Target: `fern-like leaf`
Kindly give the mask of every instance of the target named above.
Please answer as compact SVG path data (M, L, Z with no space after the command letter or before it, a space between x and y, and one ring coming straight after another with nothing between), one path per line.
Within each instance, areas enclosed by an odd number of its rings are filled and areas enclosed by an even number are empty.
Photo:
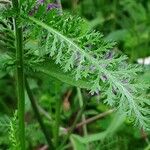
M10 128L9 133L9 138L11 145L10 144L11 148L9 149L14 150L20 150L20 145L18 141L19 141L18 136L18 123L17 125L18 121L17 117L18 115L17 114L17 110L14 114L14 115L11 121L10 120L9 130Z
M61 32L38 20L36 18L30 17L29 19L44 29L48 31L47 36L46 46L42 47L43 55L50 54L48 55L57 61L55 62L60 64L65 72L72 71L75 76L75 79L78 80L82 78L87 78L93 85L91 88L91 93L101 91L103 87L100 85L104 84L108 87L106 90L107 98L106 102L112 105L116 104L114 100L114 96L119 99L119 103L118 108L126 111L128 115L134 115L136 124L140 124L141 127L148 128L147 117L146 117L149 113L148 109L143 108L137 100L138 95L138 91L134 87L134 77L138 71L140 71L139 67L132 65L127 65L126 61L127 57L122 56L118 57L114 56L110 56L112 52L107 49L112 48L112 44L110 44L104 41L99 33L93 32L89 34L87 31L82 37L77 37L77 39L72 39L65 36ZM94 38L97 44L97 42L102 44L97 50L94 44ZM86 45L91 36L93 37L91 45ZM82 41L82 43L79 43L78 40ZM88 48L91 46L93 49Z
M114 42L107 42L99 32L91 31L88 30L88 24L79 17L69 15L65 13L61 16L54 10L47 11L44 4L38 6L38 10L32 14L35 17L29 17L29 10L32 10L34 7L34 3L27 5L25 0L23 6L21 18L18 23L22 23L24 30L25 64L32 65L31 67L35 69L34 65L36 66L43 63L43 71L45 62L48 62L51 58L57 65L61 66L60 71L67 72L73 76L74 80L78 80L82 79L88 81L90 85L93 85L88 89L93 93L104 92L106 96L105 103L106 103L123 111L128 115L135 117L135 123L146 129L149 128L149 115L150 113L148 108L149 104L145 100L142 95L143 87L138 84L139 87L137 88L136 78L136 74L140 71L140 68L134 65L127 65L127 57L117 54L112 50L115 44ZM35 49L28 46L33 43L37 46ZM141 102L139 99L142 97ZM35 58L34 60L31 58Z

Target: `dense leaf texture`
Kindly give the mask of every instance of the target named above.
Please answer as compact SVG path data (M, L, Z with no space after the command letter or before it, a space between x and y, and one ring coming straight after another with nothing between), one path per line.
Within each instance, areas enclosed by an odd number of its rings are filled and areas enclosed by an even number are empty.
M61 67L59 71L65 72L69 72L69 76L71 74L75 82L82 79L88 81L89 84L92 85L89 89L91 93L104 93L106 97L105 102L111 106L116 107L124 112L128 115L135 117L135 123L146 129L149 124L149 120L148 116L150 113L148 109L148 100L141 95L142 91L144 87L136 83L136 73L141 70L139 67L132 65L128 65L126 62L128 57L117 54L113 49L115 43L105 41L102 35L98 32L88 30L88 25L79 17L70 16L69 14L58 15L57 10L53 10L47 11L43 3L43 5L38 6L38 10L32 14L32 18L29 14L22 13L23 17L21 21L24 23L24 28L25 38L24 36L25 50L26 54L25 55L26 66L31 68L34 70L41 70L37 67L39 63L43 66L42 71L47 70L47 66L45 67L44 63L50 61L54 60L57 65ZM35 6L31 6L31 8L26 8L31 11ZM51 68L48 69L51 71Z

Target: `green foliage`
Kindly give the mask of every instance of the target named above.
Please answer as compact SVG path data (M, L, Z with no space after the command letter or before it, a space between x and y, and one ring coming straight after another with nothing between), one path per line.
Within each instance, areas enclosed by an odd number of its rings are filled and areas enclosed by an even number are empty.
M70 138L71 142L73 146L74 150L84 150L86 147L86 145L82 143L81 142L81 141L77 139L75 135L71 135Z
M97 129L101 128L101 132L92 134L82 137L76 134L70 136L72 147L76 150L88 149L87 145L95 149L109 149L112 147L119 150L121 141L126 146L131 144L116 138L115 140L107 138L115 134L123 123L131 125L130 121L141 128L146 131L150 129L150 125L149 96L146 92L147 84L149 84L149 70L143 70L139 65L128 64L128 57L119 51L115 42L109 41L110 39L116 40L122 49L129 49L125 52L135 61L139 57L143 57L150 53L148 51L149 45L149 28L146 27L149 25L148 15L149 9L149 1L146 2L147 8L143 4L128 0L122 1L113 0L111 8L107 9L106 1L92 0L88 1L84 0L80 2L79 11L82 7L82 15L87 17L89 21L83 19L76 15L71 15L65 12L60 15L57 9L46 10L47 2L40 4L33 0L26 1L22 0L20 4L21 6L21 14L17 20L17 25L23 26L23 37L24 61L23 59L25 77L34 77L38 83L33 90L40 101L40 105L46 109L44 110L39 107L42 114L50 115L47 117L49 120L44 119L48 128L53 132L54 123L48 121L57 120L54 116L56 111L55 107L59 98L65 98L63 106L68 107L69 111L61 110L60 123L66 127L67 118L71 120L78 110L79 105L73 88L70 89L74 92L71 97L71 101L63 95L68 90L69 86L65 86L61 84L57 84L57 80L67 84L85 89L84 94L84 98L90 99L92 94L94 100L89 102L88 107L94 107L85 113L87 116L94 115L101 112L98 107L113 107L119 112L108 127L103 128L105 124L102 119L99 127L99 122L94 124L95 126L93 130L97 132ZM3 81L9 71L13 77L15 73L14 69L17 67L17 63L15 49L15 38L12 19L18 15L17 11L11 8L11 2L6 5L0 5L1 14L0 21L0 77ZM0 121L1 130L9 128L9 137L11 144L10 148L15 150L20 148L18 134L18 125L17 112L9 124L4 116ZM45 144L44 137L37 124L30 124L30 118L27 122L27 134L28 148L31 149L38 145ZM99 29L99 25L104 28L105 37L98 31L92 29ZM141 51L144 44L145 53L135 54L135 50ZM6 140L0 138L0 147L5 142L7 146L9 145ZM103 104L94 102L95 98L103 102ZM31 115L31 106L25 110ZM116 18L122 17L124 21L116 21ZM0 101L4 107L7 107L4 101ZM146 71L139 76L138 76L140 71ZM129 121L125 121L125 117L130 118ZM101 5L105 6L99 11ZM122 8L117 10L118 6ZM42 76L47 74L48 78L44 76ZM113 26L109 27L112 22ZM73 6L75 8L75 0ZM62 131L61 136L64 136ZM61 143L58 138L58 142ZM94 96L98 95L99 97ZM61 129L66 130L60 127Z
M39 125L35 122L33 123L28 125L26 129L26 139L28 142L28 147L27 145L28 149L38 146L37 145L45 144L45 142L43 134L39 127Z
M71 135L71 137L70 138L72 143L75 150L82 150L86 149L86 144L90 144L90 147L94 149L98 149L104 147L104 149L108 148L109 145L103 144L108 140L115 135L113 135L119 128L123 123L125 119L125 115L124 114L116 113L114 117L106 131L99 133L97 133L83 137L81 137L77 135ZM110 146L112 145L109 142ZM95 143L100 143L98 144Z
M3 131L7 131L8 129L10 120L8 116L4 115L6 116L1 116L0 119L0 130Z
M6 146L8 143L8 135L7 134L9 130L10 125L9 127L10 122L10 118L9 117L5 115L6 116L0 116L0 148L3 147L3 148L8 146Z
M148 126L148 116L149 112L147 108L141 105L141 103L146 105L144 101L141 102L141 94L138 93L144 88L137 84L135 80L136 73L141 70L137 66L131 65L126 65L127 57L120 55L115 54L112 51L114 44L113 42L107 42L99 32L92 31L86 30L81 30L86 27L87 27L86 23L82 19L78 17L73 17L67 14L61 15L57 15L55 11L47 12L43 12L44 6L41 6L41 8L35 15L37 18L25 16L21 19L28 18L22 21L25 22L29 22L23 27L27 29L27 37L25 41L28 46L32 41L36 42L36 52L31 49L26 49L27 53L25 54L25 58L26 68L31 67L31 64L33 64L32 69L35 70L34 65L38 65L38 59L40 63L52 59L62 68L62 72L71 72L74 77L74 80L85 79L91 84L90 90L92 94L100 92L105 92L107 98L106 98L105 102L110 105L114 106L127 113L127 115L133 115L135 118L135 123L146 129ZM138 89L135 88L135 82ZM42 18L42 21L37 20ZM5 57L4 61L8 60ZM30 10L33 8L31 6Z
M123 56L118 56L110 51L113 47L114 43L110 43L105 41L102 37L100 33L87 31L81 36L81 33L77 30L79 25L82 27L82 20L79 22L79 18L77 17L78 26L75 28L71 25L74 20L75 23L76 19L70 16L68 20L68 15L60 16L56 15L48 15L48 18L52 17L51 21L46 24L45 22L48 20L46 16L42 22L32 17L29 17L29 20L43 28L38 28L39 35L35 34L38 39L33 39L38 42L38 45L41 45L39 52L39 57L46 57L45 59L47 62L47 55L57 62L55 63L60 65L64 71L64 72L71 71L76 80L81 79L87 79L93 85L90 89L91 93L104 91L107 97L106 102L112 106L116 106L127 113L129 115L133 115L135 118L135 123L144 128L148 128L146 116L148 117L149 112L147 108L143 108L139 99L141 99L141 96L135 87L135 77L136 73L141 70L137 66L131 65L127 65L126 62L127 58ZM37 31L37 25L34 30L32 26L33 33ZM141 90L143 90L139 83L138 88ZM45 36L46 42L43 42L43 36ZM70 32L71 28L75 32ZM68 26L65 29L65 24ZM71 17L72 21L69 21ZM117 102L116 97L119 101ZM48 31L44 31L44 29ZM40 51L42 48L42 52Z
M16 111L14 114L14 116L10 122L10 123L9 127L10 125L9 130L10 128L9 133L9 139L11 143L10 146L11 146L10 149L13 150L20 150L20 147L18 133L18 118L17 120L18 116Z
M114 134L116 130L118 130L121 125L124 121L125 120L125 116L124 114L116 113L115 116L109 126L106 131L99 133L98 133L91 135L86 136L88 137L83 137L83 138L76 135L74 135L78 140L79 141L83 144L85 144L97 141L103 141L104 139L109 137L110 135L110 137Z

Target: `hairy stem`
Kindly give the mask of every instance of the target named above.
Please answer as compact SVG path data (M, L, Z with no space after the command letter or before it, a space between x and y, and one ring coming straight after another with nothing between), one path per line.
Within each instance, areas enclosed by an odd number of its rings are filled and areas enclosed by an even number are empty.
M23 46L23 38L22 27L18 24L20 15L20 10L19 1L17 0L12 0L14 11L15 9L16 15L14 18L14 25L15 33L16 51L16 81L17 91L18 109L19 131L20 147L21 150L25 150L25 124L24 120L25 106L25 99L24 88L25 90L24 81L24 76L23 53L24 55Z
M54 134L54 138L55 148L57 148L58 144L59 137L59 133L60 119L61 113L60 115L61 111L61 100L59 97L56 101L56 108L55 121L55 127L54 132L55 130Z
M38 121L45 137L49 146L50 147L48 148L53 150L54 149L53 146L52 142L50 138L51 135L49 135L45 127L42 119L40 115L40 113L38 109L38 107L36 103L36 101L34 97L27 81L26 79L25 82L27 93L29 97L33 110Z

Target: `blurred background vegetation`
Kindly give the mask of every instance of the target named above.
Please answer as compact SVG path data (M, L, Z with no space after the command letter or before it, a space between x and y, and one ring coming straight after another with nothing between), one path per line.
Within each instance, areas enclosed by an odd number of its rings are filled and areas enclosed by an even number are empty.
M129 58L129 63L137 63L139 58L143 58L141 64L143 67L143 72L138 76L142 83L150 84L150 64L145 63L150 55L150 0L62 0L63 10L83 17L90 25L91 30L97 30L104 34L104 36L107 40L116 41L117 45L113 50L125 53ZM133 126L131 118L129 119L112 112L112 113L94 121L86 125L87 131L84 131L81 126L76 129L74 133L76 133L70 137L71 144L66 145L66 149L72 149L78 150L82 149L89 150L89 141L91 145L90 149L105 150L150 150L150 132L146 132ZM34 79L30 79L30 83L34 92L41 113L49 131L53 133L53 128L54 124L52 120L55 120L55 103L58 99L62 99L61 122L61 134L64 134L66 128L70 127L79 108L79 104L78 100L81 92L76 88L59 82L46 76L39 74L35 74ZM4 126L4 122L7 125L12 116L11 115L17 107L16 103L14 79L11 73L8 75L6 70L5 72L0 72L0 149L7 150L9 146L9 130ZM30 103L26 95L26 116L25 116L27 128L27 144L30 150L33 149L39 149L47 144L46 143L38 123L31 109ZM82 90L83 95L83 99L87 100L88 102L84 115L85 119L87 119L112 109L102 103L103 99L102 95L95 95L91 96L88 91ZM150 98L150 89L144 93ZM89 135L89 138L80 138L84 135ZM86 146L82 143L87 143ZM94 138L96 139L93 143Z

